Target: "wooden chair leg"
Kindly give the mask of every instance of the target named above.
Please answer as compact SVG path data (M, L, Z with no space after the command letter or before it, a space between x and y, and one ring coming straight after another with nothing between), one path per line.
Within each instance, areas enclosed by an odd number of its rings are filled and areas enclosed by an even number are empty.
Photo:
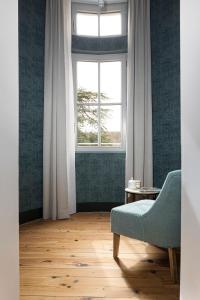
M176 252L175 248L168 248L169 260L170 268L171 278L175 284L176 282L177 284L178 277L177 262L176 256Z
M116 258L118 257L119 249L120 237L121 236L115 233L113 233L113 257Z

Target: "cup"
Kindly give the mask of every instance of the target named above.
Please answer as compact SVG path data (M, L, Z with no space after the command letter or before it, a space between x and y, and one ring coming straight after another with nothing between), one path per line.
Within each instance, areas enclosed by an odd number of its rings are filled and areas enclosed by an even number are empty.
M140 189L141 187L141 181L139 180L135 180L135 187L136 189Z
M132 177L128 182L128 188L133 190L136 189L136 180L132 180L134 179Z

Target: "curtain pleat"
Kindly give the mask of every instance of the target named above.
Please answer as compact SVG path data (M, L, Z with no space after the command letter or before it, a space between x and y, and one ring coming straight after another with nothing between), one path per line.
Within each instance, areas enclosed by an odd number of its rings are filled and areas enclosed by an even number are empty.
M44 133L43 156L43 212L44 219L60 219L67 218L76 211L75 165L75 148L74 125L74 112L73 89L71 49L71 1L65 0L46 0L46 18L45 41L45 73L44 96Z
M152 159L152 106L151 83L151 53L150 30L150 0L129 0L128 15L128 51L127 74L127 135L126 158L126 185L129 178L132 177L135 179L141 180L143 185L148 186L152 186L153 180Z

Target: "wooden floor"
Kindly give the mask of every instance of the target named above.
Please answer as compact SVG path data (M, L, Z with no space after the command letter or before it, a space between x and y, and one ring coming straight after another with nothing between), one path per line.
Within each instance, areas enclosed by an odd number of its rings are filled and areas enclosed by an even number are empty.
M114 261L112 257L112 235L110 232L109 213L80 213L72 216L71 220L51 221L41 221L21 226L20 230L21 276L21 300L68 300L123 299L140 299L163 300L172 300L179 299L179 286L171 283L170 276L167 253L162 250L142 242L126 238L122 238L120 246L119 262Z

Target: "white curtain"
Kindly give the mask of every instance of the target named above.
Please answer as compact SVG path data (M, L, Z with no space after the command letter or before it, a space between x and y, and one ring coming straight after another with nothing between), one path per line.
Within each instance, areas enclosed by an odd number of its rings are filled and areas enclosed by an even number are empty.
M68 218L70 214L74 213L76 209L75 167L74 112L73 89L72 73L71 50L71 1L67 0L46 0L46 25L45 48L45 80L44 103L44 127L43 176L43 183L44 187L43 194L43 217L46 219L59 219Z
M136 179L141 180L143 185L148 186L152 186L152 179L153 175L152 166L152 114L151 91L151 54L150 31L150 0L129 0L128 27L128 52L127 91L127 138L126 161L126 185L129 178L133 176Z

